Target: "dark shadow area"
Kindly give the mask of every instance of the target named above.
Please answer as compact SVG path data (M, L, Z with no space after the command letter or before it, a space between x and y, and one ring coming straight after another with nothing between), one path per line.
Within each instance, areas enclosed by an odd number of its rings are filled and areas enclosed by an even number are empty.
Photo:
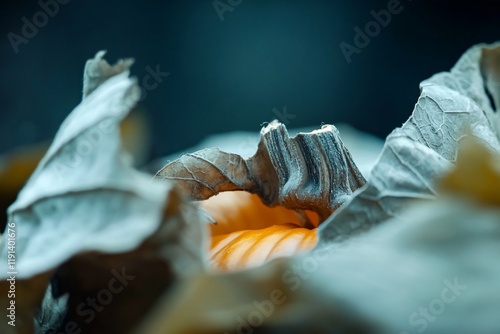
M20 145L38 142L52 138L63 119L80 102L82 86L81 78L85 61L102 49L108 50L107 59L112 62L121 57L134 57L136 62L131 71L146 92L141 104L151 122L152 144L150 158L165 155L195 144L209 134L235 130L259 131L261 122L279 118L290 127L346 122L361 130L383 137L407 119L418 97L418 83L437 72L448 70L467 48L479 42L491 42L500 39L500 21L491 1L459 2L401 1L389 19L379 12L395 5L395 1L308 1L220 0L216 9L213 1L146 1L128 0L94 1L60 0L56 9L53 0L11 2L1 10L0 102L0 153ZM347 60L340 46L343 42L355 47L356 27L371 34ZM381 17L376 29L374 12ZM35 31L25 27L27 21L33 25Z

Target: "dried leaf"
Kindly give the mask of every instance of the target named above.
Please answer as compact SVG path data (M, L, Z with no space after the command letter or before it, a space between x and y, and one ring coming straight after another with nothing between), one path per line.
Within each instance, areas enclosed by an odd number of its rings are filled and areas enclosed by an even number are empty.
M7 209L16 199L17 195L31 175L46 152L50 144L45 142L17 148L0 156L0 190L0 212L5 212L5 217L3 221L0 220L0 230L3 231L7 222ZM146 160L147 149L149 142L148 129L148 125L144 116L140 111L136 112L133 110L120 124L120 132L123 142L123 146L134 166L138 166Z
M384 325L387 332L466 333L499 333L500 321L497 315L500 308L500 261L497 255L500 250L500 202L498 202L500 170L481 140L475 140L463 143L466 147L460 150L456 168L442 180L447 188L446 195L441 196L434 202L414 204L399 217L390 220L365 234L326 249L330 255L307 280L306 285L317 296L326 296L324 300L343 300L360 319L376 319ZM306 260L304 256L295 261L295 265L304 265ZM496 193L496 202L490 202L492 193ZM488 172L478 174L478 168ZM479 185L474 185L468 180L473 180ZM498 151L495 159L500 158Z
M52 288L50 284L46 291L39 311L35 318L35 333L50 333L56 331L57 329L64 320L64 318L68 311L67 302L68 304L68 296L64 296L61 298L54 298Z
M500 87L490 78L498 78L498 68L493 72L481 73L481 66L485 70L491 67L483 66L485 60L482 54L487 54L486 62L496 64L500 56L500 44L475 46L466 52L450 72L439 73L420 84L421 93L412 115L402 127L395 130L388 136L383 150L366 186L358 190L346 205L331 216L319 228L320 240L327 242L342 240L352 235L399 214L415 199L434 199L437 192L435 186L436 181L451 169L456 160L459 142L469 131L492 151L500 151L500 137L499 116L493 107L484 88L485 78L488 91L491 96L498 96Z
M83 80L83 98L85 98L100 86L107 80L114 76L128 71L131 66L134 62L134 60L130 58L124 59L120 59L115 65L111 65L106 61L103 58L107 51L99 51L93 59L87 61L85 68L85 74Z
M176 294L164 295L157 308L135 333L213 334L218 333L289 333L293 334L314 333L340 333L351 334L368 333L367 328L372 328L368 323L358 319L354 319L344 310L335 308L331 305L327 308L320 309L305 290L291 290L286 280L282 279L284 273L289 272L289 261L275 260L252 270L219 275L208 274L204 273L185 281L177 290Z
M148 176L135 171L123 161L119 133L119 121L125 117L139 96L138 88L126 71L109 79L83 101L68 117L57 134L53 143L13 205L9 209L9 222L16 223L17 235L17 267L19 278L27 278L52 268L80 251L96 249L108 252L127 251L137 246L157 229L161 221L163 206L166 201L168 185L152 182ZM2 252L5 257L7 250L3 242ZM114 237L110 239L106 233L111 233ZM55 242L60 248L54 247Z
M0 267L2 280L8 272L15 271L20 295L27 293L21 286L28 285L39 275L53 275L52 284L54 300L50 303L44 303L37 316L37 326L45 331L85 329L92 332L109 332L111 327L126 333L146 313L159 295L176 279L193 271L203 270L207 261L208 243L205 228L201 225L198 208L183 201L169 183L158 182L132 168L121 146L119 124L139 98L139 89L135 81L127 76L131 60L110 67L102 58L103 53L98 53L96 58L87 63L84 79L84 99L63 123L52 144L14 203L9 209L9 225L16 233L15 266L6 268L7 261L2 261ZM80 304L108 287L113 270L137 273L137 281L112 298L120 301L109 305L91 321L82 317ZM47 288L46 281L29 293L33 296L27 303L21 298L17 300L20 319L31 319ZM44 322L62 318L59 314L52 314L49 308L53 303L61 305L62 298L67 300L67 312L61 324L48 324ZM3 322L0 326L3 333L14 330L32 332L33 320L14 328ZM7 259L8 234L4 233L0 241L1 258ZM135 309L135 315L123 319L122 312L126 308ZM146 294L141 290L147 283L150 288ZM6 293L1 295L2 302L8 302Z
M174 181L181 191L196 200L204 200L223 191L243 190L259 195L265 204L269 206L281 205L288 209L301 210L311 210L317 212L321 220L325 219L349 198L353 191L363 185L365 181L342 142L336 128L328 124L310 133L299 133L296 137L290 138L283 124L274 121L261 130L261 138L257 152L247 160L238 155L223 152L217 149L209 149L186 155L167 165L157 173L156 178Z

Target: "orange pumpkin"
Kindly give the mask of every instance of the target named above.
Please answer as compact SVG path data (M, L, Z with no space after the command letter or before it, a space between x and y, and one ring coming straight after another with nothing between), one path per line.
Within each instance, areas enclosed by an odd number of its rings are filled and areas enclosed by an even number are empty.
M260 265L272 259L290 255L313 248L317 243L316 229L319 223L319 217L312 211L306 211L305 214L311 223L308 227L302 226L301 218L297 212L280 206L272 208L265 206L258 196L241 191L219 193L220 194L202 202L202 206L217 223L210 225L211 239L211 259L213 267L220 270L232 270L243 269Z

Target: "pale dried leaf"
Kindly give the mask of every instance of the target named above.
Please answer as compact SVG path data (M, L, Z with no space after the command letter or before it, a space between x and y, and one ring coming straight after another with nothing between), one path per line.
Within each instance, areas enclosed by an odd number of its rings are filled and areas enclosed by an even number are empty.
M322 241L342 240L352 235L399 214L415 199L434 199L436 194L435 181L451 169L456 160L459 142L469 131L492 151L500 151L500 133L496 125L498 115L493 109L485 90L481 69L483 50L487 49L497 57L500 53L500 44L490 45L479 45L468 50L451 71L437 74L420 84L421 93L412 115L402 127L393 131L388 137L378 162L372 170L370 178L366 186L358 190L349 202L320 226L320 237Z
M149 176L135 171L123 162L119 131L119 124L139 97L139 92L135 81L127 77L129 72L124 72L109 79L84 100L64 121L51 146L13 205L9 209L9 222L15 222L17 231L17 269L19 278L26 278L53 268L80 251L97 249L106 252L116 252L129 250L135 247L158 228L161 221L163 207L166 200L168 185L151 181ZM3 235L1 252L6 256L6 236Z
M87 61L84 72L85 72L83 80L83 98L87 97L92 92L103 83L111 77L129 70L129 69L134 62L134 60L130 58L126 59L120 59L115 65L111 65L103 58L107 51L99 51L94 58Z
M208 249L206 231L200 221L198 208L182 201L170 184L153 180L151 176L133 169L122 148L119 123L129 112L139 98L140 92L135 80L128 77L129 61L123 61L112 67L102 59L103 53L98 53L94 59L87 62L84 78L85 85L83 101L65 120L46 154L8 211L8 223L15 224L16 240L16 268L7 268L7 261L2 261L0 267L2 280L11 271L17 271L16 281L30 284L37 276L54 274L52 281L54 303L63 307L67 298L68 311L62 323L56 324L61 317L51 313L50 304L44 303L38 315L37 325L40 330L50 332L58 325L63 332L67 323L76 322L80 328L96 333L101 332L109 333L114 326L125 333L146 313L159 295L177 278L206 268ZM112 304L88 325L79 314L77 307L89 296L107 287L112 270L120 270L125 267L138 273L137 283L114 299L121 300ZM32 298L25 302L19 298L19 319L31 319L27 331L33 324L33 316L46 290L46 281L31 292ZM7 259L7 233L0 240L0 256ZM124 319L117 315L128 307L135 310L135 316ZM12 329L3 322L0 326L2 331ZM150 288L146 294L141 291L146 284ZM7 302L6 294L2 294L0 301Z
M479 333L492 334L500 332L500 321L498 317L500 306L500 261L498 257L500 250L500 209L496 208L485 208L457 198L449 199L413 206L396 218L392 219L362 235L348 240L343 243L330 245L326 252L330 256L322 262L311 253L308 260L304 257L296 259L292 267L301 266L303 271L311 260L319 263L318 268L305 282L306 293L325 306L340 300L346 304L345 309L360 319L375 319L387 328L381 333L412 333L417 332L436 333ZM423 312L427 312L431 316L426 320Z

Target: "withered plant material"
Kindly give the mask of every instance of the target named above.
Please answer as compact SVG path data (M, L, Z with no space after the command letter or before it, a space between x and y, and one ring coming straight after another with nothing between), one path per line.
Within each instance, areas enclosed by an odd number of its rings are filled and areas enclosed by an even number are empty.
M421 93L411 116L403 126L394 130L387 138L381 155L373 170L366 186L358 190L345 206L338 210L319 227L320 242L327 242L343 240L355 234L392 217L398 216L412 201L420 199L434 199L437 193L435 186L436 181L451 169L456 160L459 144L469 131L472 136L479 139L489 150L498 152L500 148L500 116L498 110L498 99L500 95L499 77L500 43L490 45L477 45L468 50L450 71L437 74L420 84Z
M310 293L325 301L345 300L348 309L357 314L359 318L375 319L384 324L387 329L381 333L477 333L494 334L500 332L500 320L497 313L500 308L500 214L500 152L489 152L483 140L470 137L461 142L456 167L442 179L438 188L440 194L435 201L415 203L399 216L391 219L364 234L338 244L332 244L328 250L329 258L319 264L318 268L305 283ZM294 265L305 265L307 256L312 254L294 260Z
M50 142L43 142L30 145L19 147L0 155L0 197L0 231L4 231L7 221L7 210L10 205L14 203L18 194L32 174L50 146ZM126 158L130 158L134 166L140 166L145 160L147 155L149 144L149 131L144 114L138 108L134 108L120 124L120 132L122 139L123 149L129 153Z
M245 160L240 155L223 152L216 148L202 150L191 154L187 154L167 165L156 174L156 178L174 181L180 190L194 200L204 200L223 191L243 190L259 195L265 204L272 206L281 205L289 209L300 210L311 210L318 213L321 220L325 219L349 198L353 191L364 185L366 181L354 163L348 150L344 145L336 128L331 125L324 125L321 129L308 133L300 133L290 139L285 126L277 121L273 121L261 130L261 137L257 152L251 157Z
M101 52L87 64L83 101L63 123L51 147L7 214L16 234L16 268L7 268L7 233L0 238L0 279L0 307L8 305L5 276L9 270L17 270L17 327L0 324L1 333L61 332L124 333L132 331L147 314L152 316L137 333L241 332L242 321L259 323L246 331L279 333L322 332L368 333L379 327L383 333L415 330L407 319L442 295L443 288L456 289L455 300L426 333L462 332L499 333L499 245L498 171L493 159L484 158L483 152L499 153L498 77L499 44L476 46L467 52L450 73L441 73L421 83L421 96L410 119L388 137L385 148L366 185L334 127L328 126L290 139L284 126L274 121L262 130L258 152L248 160L213 149L186 156L165 167L156 177L173 180L179 187L170 182L159 182L131 168L123 154L118 125L139 98L139 88L128 76L129 61L120 62L116 67L103 63ZM315 210L323 220L333 213L320 229L323 242L306 255L268 263L253 270L219 276L203 271L208 253L207 238L197 205L184 201L184 194L197 201L227 190L245 190L259 195L268 206L280 205L296 210ZM459 153L459 143L468 133L486 149L477 149L473 158L458 159L459 164L474 162L441 182L452 195L408 209L415 199L434 199L440 191L435 182L452 169ZM370 232L339 244L334 242L386 220ZM96 309L90 304L89 297L100 301ZM462 178L478 179L476 183L463 182ZM358 323L373 324L367 328Z
M64 121L51 146L15 202L9 209L9 221L16 224L16 247L18 278L26 278L52 268L82 250L100 249L112 252L125 251L135 247L158 227L167 193L168 185L150 182L148 176L136 172L123 162L118 125L139 97L138 88L126 71L111 78L101 85L94 93L83 99L82 103ZM1 252L6 255L5 235L3 235ZM105 231L121 233L110 239ZM54 247L55 243L61 248Z
M107 52L102 50L97 53L93 59L87 61L85 68L85 72L83 80L83 97L84 99L106 81L112 77L123 73L128 72L134 61L132 58L120 59L115 64L111 65L106 61L103 58L106 53Z
M431 334L456 333L474 333L495 334L500 332L500 320L497 313L500 308L500 202L492 203L488 194L497 193L500 186L499 154L492 156L483 145L477 141L461 145L457 165L441 182L447 189L438 188L441 194L434 201L414 202L397 217L377 226L363 234L340 243L324 244L309 253L290 258L275 260L253 269L220 275L205 273L186 280L174 294L165 295L137 333L255 333L275 334L288 333L337 333L375 334L424 332ZM474 180L474 186L467 180Z
M45 330L36 333L52 333L52 331L66 331L70 328L80 329L84 333L100 333L104 334L112 332L128 333L148 314L160 295L175 287L177 282L205 269L207 260L207 235L202 227L199 209L190 203L184 203L174 189L171 189L164 209L163 220L158 229L138 247L130 251L113 254L106 254L101 251L88 252L77 254L56 269L51 282L52 295L46 297L51 303L43 304L35 319L38 327ZM66 301L62 322L46 323L48 317L54 317L54 312L49 305L58 303L62 299ZM88 301L94 299L94 304Z
M150 333L154 334L167 333L185 334L248 333L282 334L329 333L340 333L351 334L372 333L377 325L367 320L356 318L342 308L342 302L333 301L328 305L323 305L317 301L317 296L311 295L309 289L291 290L288 282L281 277L290 273L291 261L280 259L269 262L261 267L250 270L216 275L208 273L201 273L184 281L176 290L176 294L165 294L158 303L156 308L144 322L134 333Z
M321 227L324 241L309 253L282 260L270 262L260 267L227 275L203 275L188 282L189 288L182 289L177 295L167 295L144 327L152 332L207 333L225 332L230 333L300 333L315 331L352 333L339 319L356 319L355 323L377 324L367 328L354 328L354 333L381 333L418 332L435 333L464 332L499 333L500 327L497 314L500 307L500 264L498 259L500 231L498 197L500 186L498 113L491 102L498 91L484 91L494 86L484 75L485 66L481 65L481 54L500 56L500 44L490 46L480 45L469 50L450 73L441 73L421 84L422 93L409 120L388 137L384 150L366 186L362 188ZM377 225L368 232L338 243L334 242L372 226ZM270 294L277 289L283 298L275 302ZM465 137L472 137L477 143L462 145ZM188 315L190 310L195 310L196 322ZM432 201L415 201L415 199L432 199Z
M7 268L7 232L0 238L0 279L5 280L7 271L17 271L16 285L17 318L32 320L17 323L16 327L8 326L6 321L0 324L0 333L32 333L33 317L45 293L50 275L55 274L52 282L54 303L62 307L54 308L54 312L67 312L64 323L55 325L51 319L61 319L65 315L52 315L47 307L37 314L37 328L49 332L76 328L86 328L96 333L107 332L114 326L124 332L131 329L136 321L147 311L154 301L176 278L205 268L208 249L206 232L200 221L197 207L183 201L169 183L154 181L150 176L133 169L122 148L118 124L129 112L139 98L140 92L135 80L128 77L131 61L122 61L113 67L106 63L101 52L87 64L84 76L84 97L81 103L65 120L50 147L8 213L8 222L15 225L16 242L15 249L16 262L14 268ZM91 296L86 293L97 293L103 289L109 289L110 274L112 270L127 272L127 268L141 274L135 284L144 287L148 279L154 281L142 299L137 299L139 287L132 282L115 299L121 302L106 305L106 320L101 316L87 323L73 306ZM128 306L137 311L137 316L124 317L119 310ZM2 306L10 301L3 292L0 298ZM62 306L58 297L67 299L67 308ZM32 284L39 277L46 278L39 284ZM106 328L100 328L105 320L108 324ZM45 320L52 323L46 327Z
M56 331L57 328L59 328L61 323L63 323L65 315L67 314L68 308L67 302L68 296L66 295L59 298L54 298L51 285L49 285L45 292L45 294L38 312L35 318L34 325L35 333L50 333Z

